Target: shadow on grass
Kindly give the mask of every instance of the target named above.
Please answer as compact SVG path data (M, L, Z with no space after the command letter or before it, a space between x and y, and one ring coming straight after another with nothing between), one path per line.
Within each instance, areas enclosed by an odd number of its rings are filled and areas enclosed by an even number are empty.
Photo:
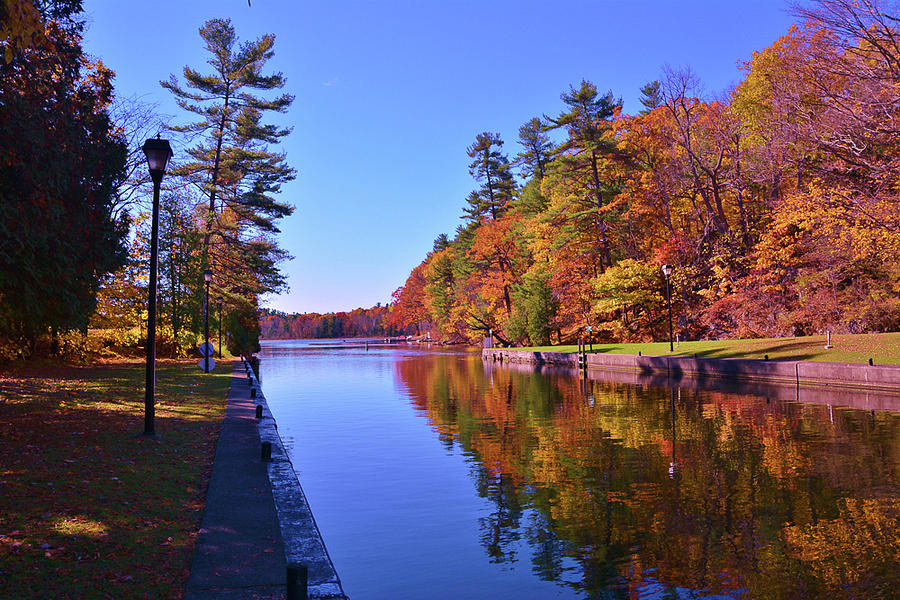
M171 374L173 382L158 386L156 423L160 438L139 437L143 429L143 365L109 367L56 369L51 373L26 368L0 374L0 474L0 551L4 556L4 593L14 597L135 597L180 598L187 576L224 406L231 365L224 365L221 377L207 378L173 366L170 373L159 373L158 380Z
M738 351L738 350L723 352L718 349L713 349L699 350L689 354L673 355L677 357L688 357L695 356L705 358L718 358L723 359L727 358L757 360L765 360L764 355L768 354L770 356L769 360L776 361L787 361L792 362L808 360L812 360L822 355L821 353L796 353L792 352L788 355L784 356L775 355L792 347L801 348L806 346L802 344L785 344L785 345L768 348L763 351L756 352Z

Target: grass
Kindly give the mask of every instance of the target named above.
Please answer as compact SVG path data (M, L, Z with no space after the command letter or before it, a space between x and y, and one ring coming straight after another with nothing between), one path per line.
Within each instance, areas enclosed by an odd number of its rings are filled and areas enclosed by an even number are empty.
M211 375L203 375L193 361L157 361L156 438L139 436L143 429L144 363L136 361L81 367L49 364L21 365L0 369L0 568L1 596L12 598L181 598L187 581L219 428L222 421L232 369L230 361L222 361Z
M668 342L624 344L593 344L593 351L605 353L658 355L715 357L722 358L746 358L761 359L768 355L771 360L800 360L863 363L872 358L876 364L900 364L900 332L890 333L850 335L832 335L832 349L826 349L826 336L815 336L784 338L681 342L670 354ZM523 350L565 352L577 352L577 345L521 348Z

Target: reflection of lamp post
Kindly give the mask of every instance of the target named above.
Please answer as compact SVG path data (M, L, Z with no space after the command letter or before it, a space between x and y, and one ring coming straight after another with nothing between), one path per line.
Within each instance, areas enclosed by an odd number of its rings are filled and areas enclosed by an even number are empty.
M143 436L155 436L154 417L155 363L155 344L156 322L158 251L159 198L161 182L165 174L167 164L172 155L172 150L167 140L161 140L157 135L157 139L147 139L142 148L146 156L153 185L150 262L148 302L148 316L146 354L145 413Z
M219 358L222 359L222 317L223 303L223 299L220 295L217 299L219 307L218 332L218 340L219 338L218 350Z
M676 408L675 397L676 392L675 388L671 388L671 402L670 407L671 417L672 439L671 459L669 469L669 475L674 480L676 472L675 448L676 442L676 429L675 412ZM680 401L680 388L678 388L678 397Z
M213 273L211 269L206 269L204 272L205 292L204 309L204 333L205 337L204 358L204 371L209 373L209 356L212 352L209 352L209 321L208 323L209 311L208 303L209 297L209 287L212 280Z
M670 281L670 277L675 268L672 265L664 264L661 268L666 280L666 295L668 307L669 323L669 332L670 352L674 352L673 341L672 309L671 306Z

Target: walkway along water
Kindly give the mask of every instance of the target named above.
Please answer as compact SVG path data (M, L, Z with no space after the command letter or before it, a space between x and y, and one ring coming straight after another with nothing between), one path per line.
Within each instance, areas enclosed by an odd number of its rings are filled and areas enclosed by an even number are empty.
M709 377L740 380L752 380L803 385L830 386L893 391L900 390L900 365L873 365L811 361L794 361L693 357L648 356L598 353L565 353L485 348L482 352L482 360L506 363L522 363L534 365L553 365L648 375L661 375L666 378L679 379L683 377L700 378ZM642 380L634 383L647 383Z
M247 363L235 362L225 419L220 430L201 528L185 593L185 600L201 600L224 598L229 600L298 598L345 599L345 595L277 431L277 426L268 409L258 381Z

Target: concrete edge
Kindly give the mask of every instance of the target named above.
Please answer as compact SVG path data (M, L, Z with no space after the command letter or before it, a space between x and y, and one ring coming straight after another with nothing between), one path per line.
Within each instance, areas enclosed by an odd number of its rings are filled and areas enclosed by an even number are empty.
M801 385L819 385L900 392L900 365L871 365L851 363L808 361L789 361L700 357L647 356L599 353L588 353L587 357L587 369L620 370L651 374L663 372L673 377L714 377L733 379L768 381ZM482 360L489 361L579 367L579 353L541 352L492 348L487 348L482 351Z
M271 443L271 458L267 469L282 537L287 565L302 564L308 568L308 597L318 599L343 599L347 598L297 476L277 429L277 424L268 406L260 385L249 364L244 361L248 376L248 385L255 390L255 399L257 406L262 408L262 417L257 421L261 444L267 442Z

